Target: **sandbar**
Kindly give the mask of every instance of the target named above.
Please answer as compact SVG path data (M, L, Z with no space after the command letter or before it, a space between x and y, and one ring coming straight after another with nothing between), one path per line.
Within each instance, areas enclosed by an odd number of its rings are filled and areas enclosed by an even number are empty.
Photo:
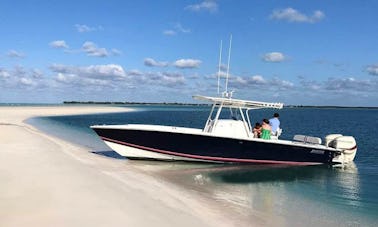
M114 159L94 154L86 148L52 136L42 132L24 122L29 118L39 116L48 116L120 112L133 110L121 107L97 106L7 106L0 109L0 226L121 226L253 226L253 223L242 223L233 219L220 207L216 207L210 200L190 191L150 175L126 160Z

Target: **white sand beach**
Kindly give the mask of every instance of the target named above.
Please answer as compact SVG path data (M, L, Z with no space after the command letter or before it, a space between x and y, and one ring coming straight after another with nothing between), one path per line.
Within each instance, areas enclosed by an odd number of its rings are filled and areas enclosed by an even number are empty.
M245 223L213 204L211 200L145 173L143 169L135 167L132 162L104 157L91 153L87 148L79 146L49 135L45 134L24 122L28 118L36 116L66 115L96 113L122 112L130 109L118 107L84 106L60 106L24 107L0 107L0 226L93 226L226 226L250 226L262 224Z

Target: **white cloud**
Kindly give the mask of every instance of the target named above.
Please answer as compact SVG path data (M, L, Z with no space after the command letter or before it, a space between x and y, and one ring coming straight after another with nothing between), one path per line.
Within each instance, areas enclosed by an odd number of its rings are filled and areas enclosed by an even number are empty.
M14 50L10 50L7 52L7 56L13 58L24 58L25 56L25 54L21 52Z
M191 31L190 29L186 28L185 28L180 24L182 23L176 23L174 27L176 31L178 31L182 33L190 33Z
M138 70L131 70L127 72L122 71L122 72L118 77L116 72L99 74L98 67L79 67L59 65L51 65L51 70L56 73L54 80L62 86L74 89L82 88L83 85L89 91L98 90L106 87L118 90L125 87L130 88L140 87L143 86L143 90L158 91L159 87L172 88L184 88L186 84L185 76L181 73L177 72L142 72Z
M10 76L10 74L7 70L0 68L0 78L9 78Z
M94 42L88 41L84 42L81 48L82 49L69 49L69 47L64 40L56 40L49 43L49 47L55 48L66 49L64 50L66 53L70 53L74 54L77 53L81 53L83 52L87 54L87 56L99 57L118 56L122 54L123 53L119 50L115 48L113 48L109 51L105 48L101 48L97 46Z
M6 69L0 68L0 79L2 82L0 83L0 87L5 87L15 89L20 89L21 92L22 90L23 89L27 88L34 89L38 89L44 86L45 86L46 83L43 77L42 71L38 69L28 69L22 66L18 65L16 66L15 66L11 69Z
M127 75L134 76L140 76L144 74L140 71L135 69L133 70L129 70L131 71L127 72Z
M165 35L172 36L177 34L175 31L171 30L164 30L163 33Z
M103 30L102 26L93 27L87 26L89 25L79 24L75 24L75 27L78 32L82 33L96 31Z
M199 66L202 62L200 60L190 59L182 59L178 60L174 62L174 66L178 68L198 68Z
M226 70L222 70L222 69L216 73L216 77L225 78L227 77L227 71Z
M183 94L188 94L197 91L209 92L216 91L216 78L214 73L211 81L202 75L197 76L187 75L185 71L171 72L145 72L136 70L125 71L121 65L113 64L78 66L74 66L59 64L50 65L50 71L45 74L50 76L43 76L43 72L38 69L29 69L22 66L16 66L9 69L0 67L0 88L4 90L10 90L14 93L25 94L25 90L37 92L39 96L37 100L43 100L42 94L52 94L57 95L57 101L68 100L67 97L88 99L88 97L98 97L94 99L108 98L117 93L124 96L132 87L139 91L138 95L148 94L153 96L159 94L160 98L162 94L176 92ZM291 104L308 104L325 105L329 104L348 105L377 105L378 95L378 77L370 77L370 79L361 79L354 77L329 78L325 80L306 79L303 75L293 82L278 77L268 78L261 75L241 76L231 75L229 83L229 89L237 91L237 96L253 97L259 100L268 100L276 96L278 101L282 101ZM196 81L200 84L196 87Z
M351 92L357 92L376 91L377 88L378 90L378 81L376 80L358 80L352 77L347 77L349 78L329 78L324 84L324 89L333 91L342 92L348 91Z
M23 77L24 78L20 78L20 82L21 84L26 86L30 86L35 84L33 80L32 79Z
M183 74L174 72L148 72L150 73L145 73L134 78L136 81L140 81L144 84L157 85L168 87L174 87L181 86L185 85L185 78Z
M160 74L161 83L165 85L183 85L185 83L185 79L183 75L179 73L176 73L164 72Z
M154 67L165 67L169 65L169 63L167 62L163 62L159 61L161 62L155 60L151 58L145 58L144 60L144 64L145 66Z
M102 87L106 86L111 87L115 85L112 80L107 79L103 78L104 79L97 78L83 77L73 74L68 74L58 73L55 78L56 81L67 86L78 87L84 86L87 88L98 87Z
M231 83L229 84L234 85L237 87L243 86L247 86L248 84L248 80L246 78L238 76L234 77L232 77Z
M56 80L59 82L65 83L69 83L73 82L76 78L77 76L73 74L69 74L59 73L56 75Z
M37 69L33 69L32 71L31 69L31 76L34 78L42 78L43 76L43 72L41 70Z
M266 83L265 79L260 75L255 75L253 76L252 76L250 80L255 83L257 84L261 84Z
M202 11L215 12L218 10L218 5L216 1L214 0L205 0L197 4L194 4L186 6L185 9L188 10L196 12Z
M299 82L301 86L301 87L307 90L312 90L317 91L322 89L322 84L320 82L313 80L308 80L302 76L298 76Z
M56 73L54 79L58 87L69 87L73 89L84 90L90 92L100 90L107 88L113 88L111 89L121 88L128 85L127 79L128 77L122 66L114 64L101 65L77 66L73 66L57 64L50 65L50 70L55 73Z
M267 91L275 91L284 90L286 91L295 88L295 86L292 82L280 79L276 77L271 79L265 79L263 76L259 75L255 75L253 76L246 77L238 76L234 76L230 78L230 88L245 89L255 89Z
M89 75L108 76L119 77L125 77L126 75L125 71L124 71L122 66L114 64L110 64L106 65L93 65L83 68L82 67L82 72L84 72L88 74Z
M325 16L325 15L322 11L318 10L314 11L312 15L306 15L300 12L295 9L289 7L289 8L284 9L280 9L274 10L270 16L271 19L280 20L284 20L289 22L308 23L315 23L322 20Z
M369 65L366 69L367 72L371 75L378 76L378 64L374 64L376 65Z
M303 77L302 76L299 80L301 86L300 87L307 92L326 94L330 96L334 94L343 94L347 95L356 94L371 94L375 93L378 89L378 79L355 79L354 77L334 78L329 78L325 81L321 81L309 80Z
M57 64L54 64L50 66L50 68L53 72L60 73L65 75L69 74L74 75L81 77L96 78L102 78L121 79L126 77L126 74L122 66L114 64L100 65L93 65L80 67Z
M69 47L64 40L56 40L49 43L50 48L51 47L56 48L62 48L66 49L69 48Z
M220 64L220 68L221 70L226 71L228 67L226 64ZM219 69L219 68L218 67L218 69Z
M111 53L113 56L117 56L122 55L122 51L121 51L117 49L113 48L111 49Z
M13 75L18 76L16 77L20 77L26 75L28 73L26 69L22 66L20 65L18 65L14 67L13 71Z
M282 80L276 77L274 78L267 83L268 86L272 85L277 88L277 89L282 90L290 89L294 87L294 83L290 82L291 81Z
M263 56L263 60L267 62L281 62L285 60L286 60L286 56L282 53L278 52L270 52L272 53L267 53Z
M105 57L109 56L109 52L104 48L99 48L95 43L88 41L87 41L83 44L82 49L88 56L101 57Z
M163 32L164 35L172 36L180 33L191 33L191 30L187 28L184 28L181 23L178 22L173 25L173 29L165 30Z
M63 64L56 64L49 66L53 76L44 77L42 71L38 69L27 69L21 66L14 67L12 70L0 69L0 88L9 88L13 91L22 93L24 89L27 89L35 91L41 90L53 92L60 91L69 94L66 92L78 94L84 91L90 93L94 91L102 91L102 88L122 88L129 85L127 79L129 78L121 66L115 64L82 66L82 67L62 65ZM42 94L39 98L43 98ZM73 90L67 90L67 88L71 89Z

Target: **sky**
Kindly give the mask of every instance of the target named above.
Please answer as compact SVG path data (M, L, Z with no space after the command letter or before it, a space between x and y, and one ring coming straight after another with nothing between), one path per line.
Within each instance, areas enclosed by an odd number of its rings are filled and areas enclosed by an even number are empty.
M193 103L192 95L217 96L217 79L220 75L220 91L225 91L227 70L229 76L228 91L233 91L233 98L259 101L278 102L295 105L378 106L378 1L372 0L316 0L301 1L245 0L172 0L148 1L108 0L76 1L34 0L28 1L0 0L0 103L60 103L64 101L177 102ZM231 34L232 38L230 61L228 62ZM220 62L220 46L222 42L221 60Z

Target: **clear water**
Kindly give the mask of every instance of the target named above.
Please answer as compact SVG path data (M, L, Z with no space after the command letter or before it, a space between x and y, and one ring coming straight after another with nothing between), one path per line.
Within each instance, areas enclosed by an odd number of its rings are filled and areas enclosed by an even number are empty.
M210 197L235 210L242 216L253 219L255 213L258 212L269 217L275 217L280 225L293 226L311 225L340 226L378 226L378 141L376 131L378 127L378 109L347 109L287 108L279 111L283 134L280 138L291 139L295 133L323 137L328 134L337 133L354 136L358 144L358 151L355 161L352 165L342 168L338 168L327 166L313 166L301 167L279 166L223 165L216 165L177 163L148 163L145 165L153 165L156 170L167 179ZM95 152L115 158L121 158L116 153L109 150L88 126L96 124L121 124L132 123L169 125L202 128L209 111L209 107L176 107L154 106L152 107L138 107L138 111L125 113L38 118L30 120L31 123L51 134L88 147ZM251 117L253 123L272 116L274 111L268 110L256 110Z

